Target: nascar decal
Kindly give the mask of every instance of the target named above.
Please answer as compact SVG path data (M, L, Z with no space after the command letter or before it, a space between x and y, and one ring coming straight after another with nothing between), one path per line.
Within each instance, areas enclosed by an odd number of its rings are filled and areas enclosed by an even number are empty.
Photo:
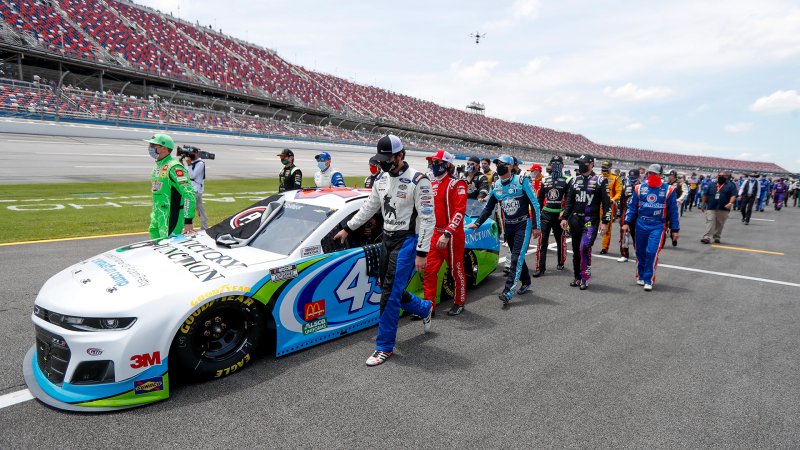
M298 276L298 271L296 265L287 265L279 267L270 269L270 280L273 282L277 282L295 278Z

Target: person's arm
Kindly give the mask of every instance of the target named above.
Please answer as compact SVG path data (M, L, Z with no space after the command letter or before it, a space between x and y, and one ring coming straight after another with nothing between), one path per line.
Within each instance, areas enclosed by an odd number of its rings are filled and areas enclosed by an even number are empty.
M545 188L546 184L543 179L542 184L537 196L537 200L539 203L540 207L543 207L545 204L546 195L550 188ZM551 178L551 184L555 184L555 179Z
M567 186L567 190L565 196L565 204L562 212L561 219L567 221L569 221L571 215L574 209L574 198L575 194L574 189L575 184L574 181L570 181Z
M497 205L497 199L494 194L494 190L492 190L489 195L488 200L483 210L477 220L473 224L475 228L479 228L488 218L493 212Z
M446 228L452 233L463 227L463 221L466 214L467 200L467 184L462 180L457 180L454 190L449 190L448 194L451 194L450 202L454 207L455 212Z
M530 178L523 178L522 183L522 187L533 209L535 218L532 222L532 226L535 231L541 229L540 216L540 208L538 200L536 195L533 190Z
M678 207L677 198L677 193L674 188L670 188L666 200L666 214L669 219L670 229L672 233L678 233L680 229L679 222L680 215L680 211Z
M489 192L489 181L487 176L483 174L479 174L479 188L478 199L483 199L488 196Z
M331 181L331 185L333 186L340 187L346 187L346 185L344 179L340 171L335 171L332 175Z
M294 183L292 190L297 190L302 189L302 172L299 168L295 168L292 172L291 176L293 177Z
M183 203L185 225L191 225L195 214L195 192L185 170L182 165L174 165L170 167L169 177L172 184L181 194Z
M681 186L681 193L682 191L681 197L677 199L678 202L682 204L685 202L688 197L689 193L689 189L687 184L683 182L680 182Z
M607 178L600 183L599 189L601 196L600 200L603 212L603 216L601 218L601 223L606 224L610 223L611 219L611 200L609 192L608 183Z
M755 184L755 198L760 198L761 192L761 184L757 182Z
M414 180L416 187L414 191L414 206L417 212L417 219L416 228L418 228L417 244L416 251L417 257L424 258L430 249L431 239L435 225L435 216L434 209L433 192L430 180L421 173L417 173Z
M367 199L364 204L354 216L343 226L343 230L348 234L353 232L353 230L359 228L375 215L381 207L381 201L377 186L377 178L373 183L372 189Z
M620 177L615 176L612 185L609 187L611 195L610 198L611 202L615 204L618 203L622 193Z
M634 226L636 221L638 217L639 205L639 190L641 185L636 185L634 188L627 206L627 211L624 219L624 223L630 226Z

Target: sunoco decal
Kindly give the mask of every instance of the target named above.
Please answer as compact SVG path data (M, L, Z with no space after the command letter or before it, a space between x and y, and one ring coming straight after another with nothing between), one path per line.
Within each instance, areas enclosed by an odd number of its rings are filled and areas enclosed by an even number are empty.
M162 391L164 389L163 384L163 377L156 377L137 381L134 382L134 394L136 395L145 394L158 391Z

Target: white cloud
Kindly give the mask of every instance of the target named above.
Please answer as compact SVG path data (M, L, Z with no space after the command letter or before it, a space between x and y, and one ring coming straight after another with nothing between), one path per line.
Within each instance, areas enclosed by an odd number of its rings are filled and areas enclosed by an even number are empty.
M506 12L506 16L500 19L490 21L483 25L483 29L490 31L505 31L510 29L521 23L532 21L538 18L541 5L541 0L516 0Z
M673 93L669 88L660 87L642 88L630 82L623 86L616 88L606 87L603 92L609 97L629 101L640 101L659 100L668 97Z
M624 130L633 131L641 130L645 126L640 122L635 122L629 124L624 127Z
M464 67L460 61L451 64L451 72L459 78L465 81L478 81L483 80L489 77L493 69L498 66L499 62L491 60L481 60Z
M702 113L706 112L710 110L710 106L707 104L701 104L696 108L688 113L687 114L688 118L693 118Z
M584 117L580 115L575 115L563 114L565 115L560 115L553 118L552 122L556 124L575 124L580 123L584 121Z
M779 90L769 95L758 99L749 106L749 110L753 112L772 114L785 113L800 109L800 96L797 91L793 90L784 91Z
M741 133L750 131L753 127L753 124L748 122L740 122L738 123L728 124L723 127L725 132L732 133Z

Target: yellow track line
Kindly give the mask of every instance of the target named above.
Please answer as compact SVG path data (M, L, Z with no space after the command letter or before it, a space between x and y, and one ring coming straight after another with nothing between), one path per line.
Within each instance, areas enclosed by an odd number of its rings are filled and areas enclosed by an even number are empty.
M0 247L6 246L21 245L32 244L47 243L80 240L101 238L114 237L141 235L148 234L144 232L135 232L133 233L128 233L112 234L102 235L88 236L65 238L42 240L28 241L24 241L4 243L0 243Z
M784 255L784 253L782 252L767 251L765 250L752 249L736 247L719 245L716 244L712 244L712 247L740 251L752 252L759 253L777 255Z

